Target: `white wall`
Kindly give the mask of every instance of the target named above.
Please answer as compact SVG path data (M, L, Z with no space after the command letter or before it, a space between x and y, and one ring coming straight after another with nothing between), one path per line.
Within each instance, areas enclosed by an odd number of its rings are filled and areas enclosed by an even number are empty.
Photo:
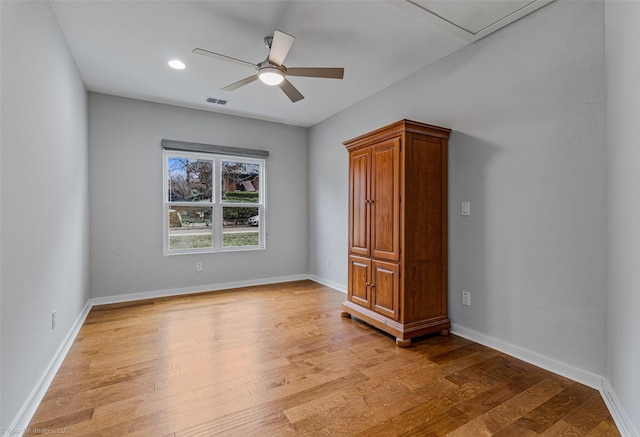
M98 94L89 93L89 115L91 226L91 297L101 298L111 296L212 289L224 284L242 283L308 275L308 130L303 128ZM160 143L162 138L210 144L268 150L271 154L266 163L267 201L267 250L255 251L162 256L162 156ZM195 262L203 262L203 273L195 273Z
M48 2L15 2L1 1L0 5L1 15L1 86L2 90L1 125L2 160L1 165L1 286L1 400L0 429L7 430L26 402L82 311L88 298L89 282L89 251L88 166L86 92ZM55 309L58 315L58 326L54 331L51 327L51 312Z
M640 259L640 168L640 125L637 120L640 113L640 64L638 60L637 42L640 38L640 2L605 1L606 30L607 123L608 167L608 296L607 377L636 431L636 436L640 431L640 349L637 344L640 331L640 269L638 263Z
M347 285L347 154L340 142L386 124L406 118L452 128L449 153L449 313L454 325L587 373L605 374L606 295L605 290L605 189L604 8L602 2L576 2L559 0L490 36L459 51L310 129L310 273L327 281ZM461 201L471 201L471 217L461 217L458 209ZM461 306L460 290L471 291L472 307Z

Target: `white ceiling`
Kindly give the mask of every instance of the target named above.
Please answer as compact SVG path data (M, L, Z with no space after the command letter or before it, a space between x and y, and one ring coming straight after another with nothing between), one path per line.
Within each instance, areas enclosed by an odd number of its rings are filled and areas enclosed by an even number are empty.
M73 1L51 0L53 9L87 88L92 91L309 127L358 102L405 77L546 4L551 0L403 0L265 1L261 0L207 1L166 0L158 1ZM269 53L262 40L276 29L294 35L296 40L285 62L287 67L345 67L344 80L295 77L288 78L306 98L293 104L280 89L255 82L233 91L220 91L223 87L255 73L249 67L193 54L192 50L197 47L255 63L264 60ZM180 58L187 66L180 71L168 68L167 61ZM225 106L205 102L208 97L228 100Z

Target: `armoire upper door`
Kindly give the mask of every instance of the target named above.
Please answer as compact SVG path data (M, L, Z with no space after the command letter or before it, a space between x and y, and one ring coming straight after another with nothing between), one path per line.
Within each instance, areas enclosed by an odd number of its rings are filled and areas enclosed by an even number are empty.
M349 190L349 247L351 253L367 256L370 255L370 181L371 152L369 148L352 151L350 154Z
M400 145L401 138L396 137L373 146L371 150L371 195L370 199L371 231L371 256L378 259L399 261L400 249Z

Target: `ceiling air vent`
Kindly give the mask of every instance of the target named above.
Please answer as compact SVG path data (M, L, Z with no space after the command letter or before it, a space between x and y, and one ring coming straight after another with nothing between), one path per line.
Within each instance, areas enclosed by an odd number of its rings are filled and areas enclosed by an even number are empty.
M207 102L214 104L225 105L226 105L228 101L227 100L212 98L207 98Z

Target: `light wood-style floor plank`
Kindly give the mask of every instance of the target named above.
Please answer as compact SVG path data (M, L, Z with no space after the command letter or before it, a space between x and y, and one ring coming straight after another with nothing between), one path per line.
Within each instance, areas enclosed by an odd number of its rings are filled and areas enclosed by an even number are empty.
M328 436L545 436L566 435L591 437L620 435L598 391L460 337L435 335L419 339L406 349L397 347L393 338L358 321L340 317L340 306L346 295L308 280L288 283L101 306L93 308L29 426L34 430L61 430L72 436L297 436L301 435Z

